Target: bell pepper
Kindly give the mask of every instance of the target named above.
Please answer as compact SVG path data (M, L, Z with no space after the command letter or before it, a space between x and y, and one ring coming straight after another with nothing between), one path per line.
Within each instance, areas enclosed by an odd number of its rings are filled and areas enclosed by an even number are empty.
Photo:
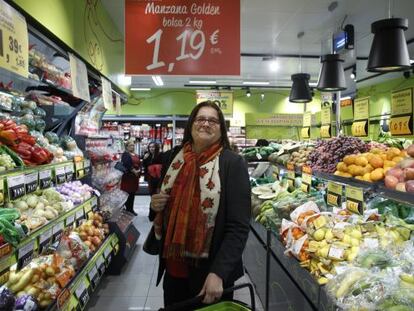
M21 142L24 142L32 146L35 145L36 141L34 137L30 135L26 134L21 134L23 135L18 135L18 139L19 138Z
M49 157L48 155L43 148L37 146L33 146L32 148L32 152L31 161L32 161L37 164L41 164L48 163L49 159Z
M12 130L14 130L16 134L28 134L28 131L26 125L18 125Z
M4 125L3 130L14 129L16 127L16 123L13 121L9 119L5 120L3 120L0 122Z
M0 132L0 141L7 145L13 146L16 145L17 135L12 129L7 129L9 130L4 130Z
M24 160L27 159L28 161L31 157L32 153L29 148L26 147L21 144L20 144L11 149L15 152Z

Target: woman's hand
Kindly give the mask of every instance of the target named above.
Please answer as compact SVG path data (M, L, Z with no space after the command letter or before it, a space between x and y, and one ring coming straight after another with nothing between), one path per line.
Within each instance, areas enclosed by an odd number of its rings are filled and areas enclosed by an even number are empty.
M163 210L164 209L169 198L169 195L168 195L164 193L159 193L151 196L151 203L150 205L151 209L157 212L159 212Z
M204 296L204 298L202 302L206 304L210 304L220 299L223 293L223 282L221 278L217 275L214 273L209 273L206 279L203 287L200 293L199 292L199 296Z

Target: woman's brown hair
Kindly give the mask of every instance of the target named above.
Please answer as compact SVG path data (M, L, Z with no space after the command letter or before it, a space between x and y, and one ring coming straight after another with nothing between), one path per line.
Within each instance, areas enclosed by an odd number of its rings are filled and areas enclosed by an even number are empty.
M200 103L195 106L190 115L187 124L185 128L182 144L183 146L187 142L193 143L193 139L191 135L191 129L199 110L204 107L208 107L212 108L216 110L218 115L220 126L221 136L221 140L220 142L224 149L229 149L230 145L227 133L227 130L223 113L222 112L218 105L215 101L206 101Z

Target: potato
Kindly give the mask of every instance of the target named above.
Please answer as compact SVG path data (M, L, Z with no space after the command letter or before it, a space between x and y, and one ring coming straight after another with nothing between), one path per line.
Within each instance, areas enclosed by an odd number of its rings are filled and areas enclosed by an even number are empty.
M397 163L391 160L385 160L384 163L384 167L391 167L391 168L395 166L396 164Z
M365 172L364 168L361 166L355 166L353 175L356 176L362 176Z
M398 183L398 179L395 176L389 175L387 176L386 176L384 180L385 184L386 187L390 189L395 189Z
M394 157L399 156L400 156L401 152L398 148L392 147L388 149L386 153L387 155L387 160L392 160Z
M395 157L391 160L396 163L398 163L402 161L404 159L402 158L404 157L398 156Z
M372 181L378 181L383 179L384 177L384 172L383 168L377 168L372 172L370 173L370 177Z
M344 172L348 172L348 168L346 164L343 162L339 162L336 167L338 171Z
M349 165L354 164L357 156L355 155L348 155L344 157L343 162L345 162L345 164Z
M393 168L387 171L387 175L390 175L396 177L400 182L404 181L404 172L401 168L395 167L397 168Z
M359 166L364 167L368 164L368 162L367 158L363 156L360 156L356 158L355 163L355 164Z
M407 168L403 170L404 172L404 178L406 181L409 180L414 180L414 168Z
M358 167L354 164L352 164L348 166L348 173L352 175L352 176L356 175L355 172L355 168Z
M384 161L380 156L376 155L374 156L369 160L369 163L374 169L378 168L382 168L384 164Z
M364 168L364 174L367 173L371 173L374 169L370 164L367 164Z
M414 192L414 180L410 180L406 182L405 185L406 191L412 193Z
M363 175L363 180L368 182L372 182L370 175L370 172L368 172Z
M412 157L414 157L414 144L410 145L407 149L407 154Z

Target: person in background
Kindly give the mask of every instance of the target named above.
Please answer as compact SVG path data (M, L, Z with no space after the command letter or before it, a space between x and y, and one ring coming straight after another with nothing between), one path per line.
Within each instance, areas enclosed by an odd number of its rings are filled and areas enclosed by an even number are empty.
M126 170L123 175L121 181L121 190L122 190L128 193L128 198L125 204L126 210L136 216L137 214L135 213L133 208L135 195L139 188L140 168L141 163L138 155L134 153L135 149L135 142L131 140L127 142L125 152L122 154L121 161Z
M161 192L151 197L151 207L157 214L154 223L155 236L160 241L159 264L157 286L163 276L164 301L165 307L198 296L202 296L203 303L209 304L218 301L222 296L224 288L231 287L243 274L242 254L248 237L251 212L251 192L247 167L242 157L231 151L223 115L216 103L208 101L198 104L191 113L185 131L182 145L164 154ZM232 293L222 298L231 299Z
M160 181L161 173L161 157L160 148L159 144L155 142L151 142L148 147L148 152L145 153L143 160L144 175L145 179L148 183L150 196L156 193ZM149 217L150 221L153 221L155 217L155 213L151 208L149 211Z

